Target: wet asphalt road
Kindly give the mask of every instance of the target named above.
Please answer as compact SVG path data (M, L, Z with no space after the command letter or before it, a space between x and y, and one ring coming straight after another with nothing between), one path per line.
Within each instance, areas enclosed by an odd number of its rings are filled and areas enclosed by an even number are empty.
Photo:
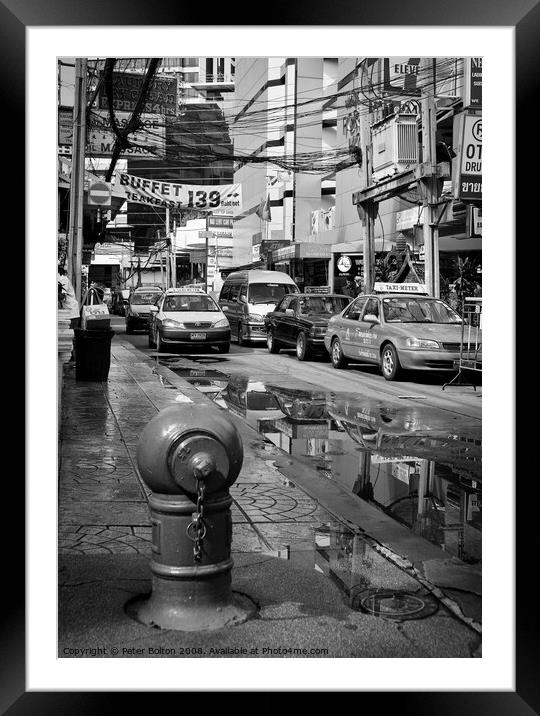
M482 388L480 380L475 380L476 390L469 386L448 386L443 391L442 386L452 378L454 374L411 373L405 376L405 380L390 382L386 381L374 366L354 364L343 370L335 370L329 361L322 358L301 362L297 360L294 350L283 350L277 355L269 354L264 344L241 347L232 342L229 355L221 355L214 349L209 349L207 353L185 352L175 351L175 355L197 362L229 375L233 374L246 376L251 380L270 380L274 383L279 382L280 377L290 385L291 379L295 379L327 391L347 392L399 402L402 406L413 405L422 405L475 419L481 420ZM158 356L156 350L148 346L148 335L142 331L125 337L138 349L149 355ZM112 328L120 334L125 334L125 319L115 316L112 320Z

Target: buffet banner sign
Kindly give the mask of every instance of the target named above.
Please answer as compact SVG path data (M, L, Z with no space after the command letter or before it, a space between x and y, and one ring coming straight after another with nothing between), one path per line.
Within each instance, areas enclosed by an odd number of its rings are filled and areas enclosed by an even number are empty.
M241 184L217 185L199 185L170 183L136 176L125 173L117 172L114 186L115 192L124 194L127 201L150 205L180 209L192 209L211 212L221 209L226 209L234 213L242 208L242 201Z

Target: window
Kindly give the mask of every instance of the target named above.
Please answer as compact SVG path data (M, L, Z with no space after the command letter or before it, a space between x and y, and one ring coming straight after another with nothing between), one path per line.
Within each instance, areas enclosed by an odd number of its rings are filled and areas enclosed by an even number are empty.
M279 305L277 306L276 310L279 311L285 311L286 309L289 305L293 297L289 296L285 296L287 297L283 298Z
M298 291L295 285L289 284L265 283L254 283L249 285L249 302L253 304L267 304L272 303L277 304L285 294L292 293L297 293Z
M343 317L349 320L354 320L358 321L360 317L362 310L367 299L366 297L361 297L353 302L348 309Z
M296 312L298 311L298 299L294 298L292 298L288 306L288 308Z
M247 299L247 286L245 285L243 285L240 290L239 296L239 300L243 297Z
M307 314L324 314L335 315L341 313L349 303L348 297L323 296L304 298L302 311L300 312Z
M163 308L163 312L213 312L221 310L211 297L204 294L182 294L180 295L171 295L165 297Z
M154 293L147 293L133 294L131 298L131 304L138 305L146 305L153 304L160 295L160 293L152 292Z
M363 318L369 314L379 318L379 303L378 299L374 298L370 298L367 302L363 314Z
M462 321L459 315L449 306L442 301L428 298L413 298L408 296L401 298L387 298L383 300L383 312L385 321L391 322L415 323L419 322L449 324L461 324Z

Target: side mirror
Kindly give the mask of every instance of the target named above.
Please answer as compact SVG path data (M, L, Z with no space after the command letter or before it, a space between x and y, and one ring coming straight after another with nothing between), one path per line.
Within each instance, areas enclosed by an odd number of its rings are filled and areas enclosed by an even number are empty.
M363 320L367 322L374 323L379 323L379 319L373 314L366 314Z

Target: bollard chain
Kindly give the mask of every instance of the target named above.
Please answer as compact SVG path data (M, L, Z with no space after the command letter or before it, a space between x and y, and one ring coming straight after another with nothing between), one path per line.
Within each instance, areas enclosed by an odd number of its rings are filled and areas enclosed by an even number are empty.
M196 511L192 516L192 520L188 525L186 531L188 538L194 542L193 553L194 562L200 562L202 551L201 545L206 533L206 526L204 522L204 501L205 485L204 480L197 477L197 494Z

